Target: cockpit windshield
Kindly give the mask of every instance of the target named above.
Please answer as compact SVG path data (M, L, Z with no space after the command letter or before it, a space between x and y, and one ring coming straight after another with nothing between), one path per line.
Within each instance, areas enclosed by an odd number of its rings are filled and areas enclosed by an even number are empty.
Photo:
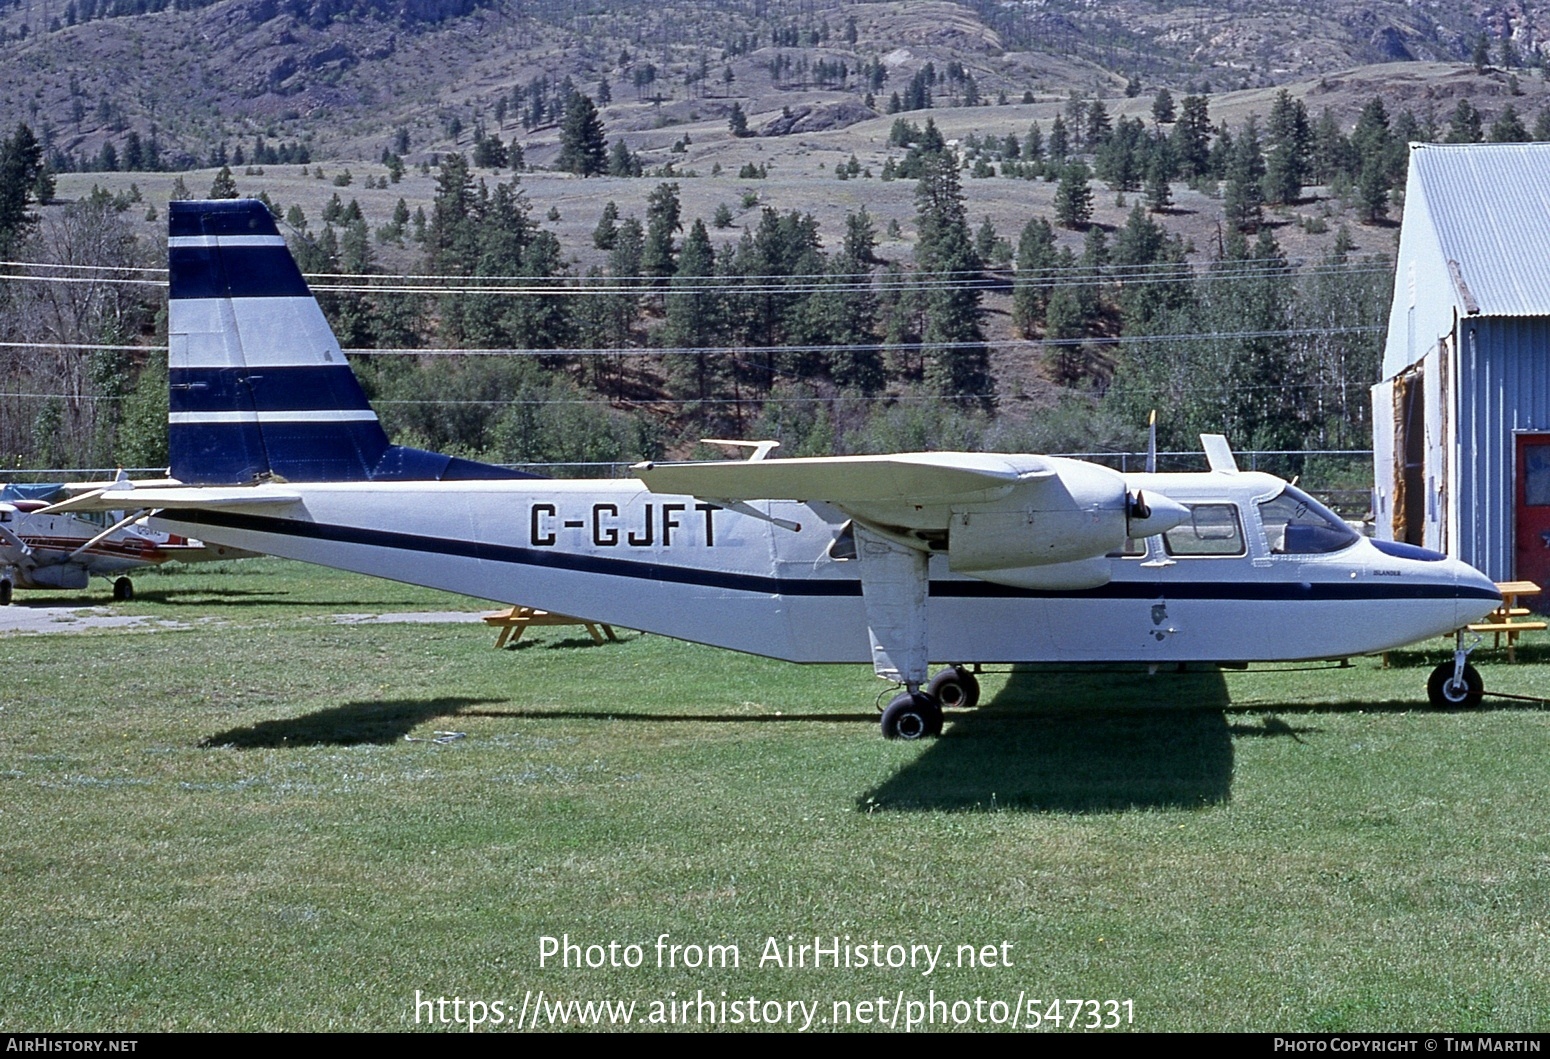
M1296 487L1289 485L1274 498L1258 505L1269 548L1272 554L1324 554L1341 550L1356 542L1359 536L1350 526L1318 502Z

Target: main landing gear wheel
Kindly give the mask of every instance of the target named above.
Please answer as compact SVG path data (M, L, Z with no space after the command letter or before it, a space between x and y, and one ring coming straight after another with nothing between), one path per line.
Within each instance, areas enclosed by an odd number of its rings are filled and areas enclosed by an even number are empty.
M980 698L980 686L973 672L966 666L956 665L937 673L924 690L944 708L957 708L972 709L978 705Z
M113 600L119 602L127 602L133 599L134 591L131 579L127 577L119 577L113 583Z
M7 606L12 603L13 589L13 582L8 579L0 579L0 606Z
M932 696L919 691L903 693L893 699L881 715L882 734L888 739L914 740L940 735L943 727L943 716L941 707Z
M1430 676L1427 687L1429 701L1432 707L1438 709L1474 709L1480 705L1483 695L1483 679L1472 665L1464 664L1461 682L1454 681L1455 662L1448 661L1435 668Z

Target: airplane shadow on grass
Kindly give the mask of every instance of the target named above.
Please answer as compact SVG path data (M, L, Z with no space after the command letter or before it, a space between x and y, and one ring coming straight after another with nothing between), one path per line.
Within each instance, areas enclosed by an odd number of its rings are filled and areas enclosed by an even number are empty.
M278 719L232 729L211 735L200 741L200 747L245 749L390 744L401 740L418 726L438 718L455 716L470 708L492 704L501 700L458 697L354 702L294 718Z
M1226 802L1230 797L1234 734L1277 735L1281 732L1252 728L1237 732L1228 720L1229 696L1222 673L1205 669L1150 678L1133 671L1096 673L1020 665L997 695L974 711L949 713L945 733L910 764L859 800L864 810L1010 809L1084 813L1120 811L1137 808L1193 808Z

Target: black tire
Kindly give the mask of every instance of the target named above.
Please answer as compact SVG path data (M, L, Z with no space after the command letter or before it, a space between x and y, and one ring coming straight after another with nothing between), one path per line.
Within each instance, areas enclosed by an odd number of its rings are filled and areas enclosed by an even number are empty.
M131 579L127 577L119 577L113 583L113 601L122 602L131 601L135 595Z
M888 739L915 740L940 735L943 727L942 709L933 697L921 692L906 692L893 699L882 714L881 725L883 736Z
M1450 661L1438 666L1431 674L1427 686L1428 698L1432 707L1439 710L1474 709L1480 705L1483 695L1483 681L1478 672L1472 665L1466 664L1463 669L1463 687L1455 687L1453 681L1454 663Z
M12 603L13 591L13 582L7 578L0 581L0 606L7 606Z
M944 708L955 708L972 709L978 705L980 698L980 687L976 677L967 667L959 665L943 670L932 679L925 690Z

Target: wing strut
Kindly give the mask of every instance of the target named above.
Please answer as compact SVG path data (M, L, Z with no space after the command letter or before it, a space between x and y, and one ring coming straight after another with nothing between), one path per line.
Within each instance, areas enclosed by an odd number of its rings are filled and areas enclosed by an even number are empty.
M861 524L854 525L863 595L875 673L883 679L903 683L912 693L926 682L928 669L927 642L928 554L882 537Z
M73 560L116 532L143 518L150 509L146 508L139 508L131 514L110 526L78 547L66 557L66 561Z

